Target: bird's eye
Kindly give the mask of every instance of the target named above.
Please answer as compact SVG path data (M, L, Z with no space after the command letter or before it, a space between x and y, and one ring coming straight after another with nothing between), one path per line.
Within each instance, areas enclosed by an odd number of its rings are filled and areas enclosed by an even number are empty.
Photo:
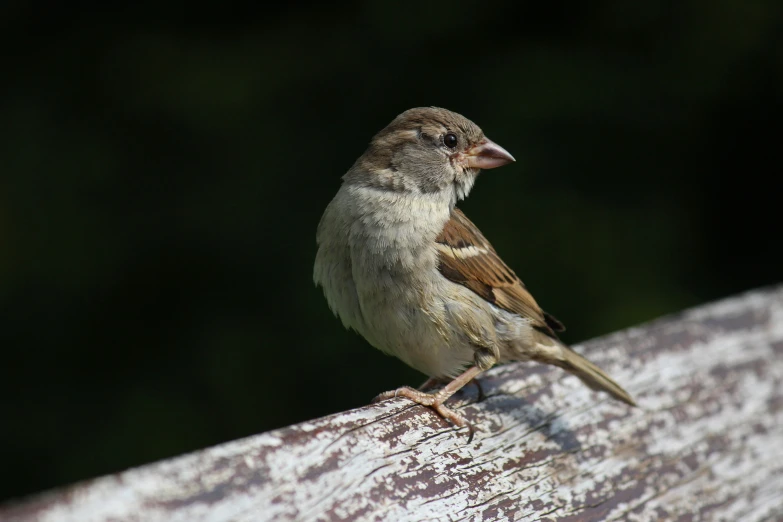
M444 136L444 144L448 147L452 149L456 147L458 140L456 135L452 133L449 133Z

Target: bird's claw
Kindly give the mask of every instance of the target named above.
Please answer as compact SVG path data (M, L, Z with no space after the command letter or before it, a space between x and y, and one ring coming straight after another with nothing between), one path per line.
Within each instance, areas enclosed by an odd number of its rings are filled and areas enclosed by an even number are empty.
M430 407L442 418L458 428L463 428L467 427L469 431L469 438L468 442L471 442L477 429L470 423L459 413L443 404L447 398L438 392L434 393L426 393L406 386L393 390L382 393L375 397L372 402L375 403L388 399L403 397L423 406Z

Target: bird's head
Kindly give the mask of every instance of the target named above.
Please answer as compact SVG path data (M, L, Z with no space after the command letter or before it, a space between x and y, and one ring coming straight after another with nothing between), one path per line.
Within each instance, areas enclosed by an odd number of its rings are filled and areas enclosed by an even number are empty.
M466 197L473 185L480 170L494 168L516 161L507 151L484 136L483 131L474 123L461 115L442 108L429 107L410 109L397 116L390 124L374 136L367 150L345 177L346 181L354 181L388 190L426 194L453 191L455 201Z

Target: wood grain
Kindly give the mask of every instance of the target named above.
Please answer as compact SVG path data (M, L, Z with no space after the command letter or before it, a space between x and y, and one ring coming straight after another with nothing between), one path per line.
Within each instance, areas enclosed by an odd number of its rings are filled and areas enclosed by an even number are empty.
M470 444L464 431L455 431L428 410L397 399L262 434L44 494L0 508L0 520L61 522L122 521L396 520L522 520L527 521L678 520L783 521L783 287L755 291L576 346L623 384L640 402L637 410L587 390L577 379L559 370L532 364L515 364L493 369L481 380L483 396L473 384L456 397L462 412L481 429Z

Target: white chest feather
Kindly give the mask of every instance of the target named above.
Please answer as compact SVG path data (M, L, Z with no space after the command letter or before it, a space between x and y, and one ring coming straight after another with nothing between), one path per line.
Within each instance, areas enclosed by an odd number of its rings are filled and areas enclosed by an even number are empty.
M332 309L346 326L356 330L378 349L398 357L411 366L429 375L438 376L453 375L472 362L473 349L458 325L454 324L454 293L471 292L442 278L438 272L435 239L449 218L450 204L436 196L415 198L395 192L384 192L364 187L343 187L329 206L319 227L319 245L314 276L317 284L321 285Z

